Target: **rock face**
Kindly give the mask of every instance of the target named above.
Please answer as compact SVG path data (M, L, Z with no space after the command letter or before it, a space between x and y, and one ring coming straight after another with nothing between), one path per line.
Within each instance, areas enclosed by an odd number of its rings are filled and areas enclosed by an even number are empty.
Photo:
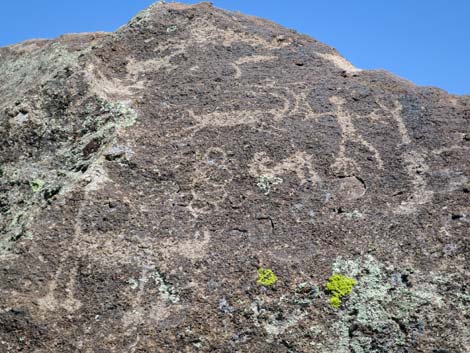
M468 352L470 345L470 258L469 254L470 188L470 96L456 97L438 89L419 87L383 71L363 71L355 68L332 48L267 21L213 8L209 3L190 6L179 4L155 4L114 33L66 35L55 40L35 40L0 49L0 352L204 352L447 353ZM328 291L344 279L349 286L344 295Z

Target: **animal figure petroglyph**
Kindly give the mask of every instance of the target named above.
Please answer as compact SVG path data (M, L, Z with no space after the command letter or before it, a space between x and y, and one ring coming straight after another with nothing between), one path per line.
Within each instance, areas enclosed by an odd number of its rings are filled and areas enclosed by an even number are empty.
M309 181L313 184L315 184L321 180L316 172L313 161L313 157L305 152L298 151L286 159L285 159L276 163L267 154L263 152L255 154L249 166L249 172L253 177L266 176L274 177L284 175L293 172L298 178L302 186Z
M347 157L346 145L348 140L361 144L367 148L373 154L376 161L378 169L383 170L385 167L379 152L372 144L365 140L355 128L354 126L352 114L347 111L344 107L346 103L345 98L334 96L330 98L330 102L334 105L336 117L341 130L341 138L339 150L339 153L332 167L332 168L336 173L344 175L353 175L359 168L356 162L350 158Z

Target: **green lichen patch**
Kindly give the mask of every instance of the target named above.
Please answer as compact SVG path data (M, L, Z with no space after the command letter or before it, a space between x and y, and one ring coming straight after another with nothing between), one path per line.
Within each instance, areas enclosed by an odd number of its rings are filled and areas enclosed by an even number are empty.
M423 329L429 322L431 315L438 312L443 304L443 299L438 293L436 286L429 281L417 282L412 286L402 280L414 272L416 276L416 270L408 269L387 268L373 257L369 256L352 260L344 260L340 258L333 264L333 275L326 286L333 294L330 300L331 305L335 307L343 306L342 310L337 311L337 320L325 327L324 334L320 335L319 341L327 342L314 346L323 352L348 353L352 352L369 353L401 352L410 345L412 340L421 334ZM347 305L342 305L341 296L348 295ZM333 333L332 338L327 335Z
M0 77L2 77L2 88L1 90L3 102L13 101L15 98L25 94L31 88L42 84L52 79L59 73L66 69L73 70L77 65L77 59L81 53L80 51L71 51L65 46L55 43L52 46L26 53L20 56L13 56L12 59L3 59L0 68ZM45 66L48 70L44 70Z
M129 278L127 282L130 285L131 289L135 290L135 289L139 288L139 281L138 281L133 278Z
M2 163L1 168L3 176L0 180L0 203L0 212L7 216L0 218L0 237L5 251L9 251L17 240L30 234L25 230L41 211L44 204L54 202L54 197L60 194L64 195L73 190L85 180L90 187L97 185L99 177L94 172L104 160L104 152L114 143L121 132L135 123L137 119L137 113L126 104L119 102L111 102L66 81L67 76L62 75L45 83L46 89L39 91L36 96L21 99L20 103L9 104L6 109L13 116L23 109L29 111L33 123L20 126L9 124L8 120L0 121L0 139L11 135L14 142L5 151L5 155L34 155L34 158L12 159L8 164ZM31 145L24 136L40 134L50 145L50 149L41 149L41 145ZM19 213L27 215L20 224L11 224L12 216ZM23 192L23 185L28 185L31 194L27 195ZM81 94L68 95L63 92L77 92ZM81 97L77 101L72 97ZM8 188L3 187L8 184Z
M345 215L348 219L353 220L355 220L360 219L364 217L362 213L361 213L357 210L352 210L354 211L345 213Z
M169 26L166 30L167 33L171 33L176 32L178 28L177 27L176 25L171 25L173 26Z
M32 235L26 230L27 216L23 213L18 213L14 215L10 223L6 228L7 236L0 238L0 250L10 250L12 243L17 241L21 238L26 237L31 239Z
M259 270L258 268L258 279L257 283L264 286L271 286L275 284L278 280L278 279L273 270L264 268L260 268Z
M258 177L257 184L258 188L262 190L265 195L269 194L273 186L278 185L283 183L283 179L282 178L271 175L263 175Z
M153 272L150 276L156 281L154 282L158 285L158 289L161 296L164 300L170 303L174 304L179 303L180 299L175 290L173 286L168 282L163 274L158 271Z
M289 298L289 302L297 306L304 308L309 306L313 304L316 299L320 297L321 293L320 289L315 285L307 282L303 282L298 284L293 295Z
M119 102L111 103L113 102L106 102L106 107L110 110L111 114L115 117L116 125L120 128L125 128L133 126L137 120L137 113L130 107L123 103Z
M299 322L307 316L307 313L299 309L297 309L292 312L284 316L279 312L271 314L263 324L264 329L268 335L267 342L272 342L276 336L278 336L282 334L289 329L298 325Z
M325 287L333 294L330 300L330 303L333 307L338 308L341 306L343 297L351 293L353 289L357 282L354 278L348 277L338 273L331 275L328 282Z
M36 180L32 180L30 183L31 188L34 193L40 192L43 188L45 184L45 183L43 180L39 179L34 179Z

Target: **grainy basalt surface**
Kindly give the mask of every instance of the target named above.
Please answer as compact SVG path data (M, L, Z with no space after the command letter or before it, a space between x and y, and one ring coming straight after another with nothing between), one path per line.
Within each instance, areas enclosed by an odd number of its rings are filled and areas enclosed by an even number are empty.
M206 3L190 6L175 3L153 5L115 33L65 35L55 40L35 40L0 49L0 352L66 353L71 352L191 352L462 353L470 351L470 258L469 254L470 190L470 96L452 96L439 89L419 87L383 71L363 71L355 68L333 49L313 39L264 20L217 9ZM353 278L358 282L337 308L333 307L325 284L334 272ZM268 287L257 281L259 268L272 270L278 281Z

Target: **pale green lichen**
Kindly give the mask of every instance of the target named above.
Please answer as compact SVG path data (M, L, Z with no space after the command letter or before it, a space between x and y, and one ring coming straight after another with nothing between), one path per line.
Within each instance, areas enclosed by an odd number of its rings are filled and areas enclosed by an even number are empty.
M20 224L21 224L21 220L24 216L24 214L22 213L17 213L13 218L10 224L10 227L15 227Z
M272 306L273 303L267 307L265 307L264 302L261 298L257 298L250 303L250 306L243 311L243 316L251 317L255 327L263 328L266 333L266 342L273 342L277 336L284 334L287 330L295 329L304 318L308 316L308 313L304 310L300 308L296 308L293 310L288 310L285 305L286 300L285 296L281 296L278 302ZM239 304L244 305L241 301Z
M436 287L429 282L410 287L402 283L394 283L393 274L388 274L383 265L372 257L368 257L352 260L344 260L340 258L333 264L333 272L357 279L357 283L349 294L347 303L342 310L337 312L337 319L330 328L324 329L325 333L321 339L327 342L317 346L322 352L329 353L357 353L377 353L399 351L407 344L408 336L402 327L411 327L423 325L417 318L417 311L427 308L440 308L443 299L437 294ZM347 285L336 285L329 287L341 293L349 291L353 282L352 281ZM327 332L334 332L333 337L326 336ZM331 305L341 304L336 299Z
M3 90L0 90L3 102L11 101L16 97L20 96L36 85L38 86L54 77L59 72L67 68L74 68L77 64L77 59L82 52L78 51L70 51L64 46L58 43L54 43L51 47L46 46L42 48L39 45L36 50L27 51L19 56L13 56L13 60L3 60L0 69L0 77L2 77ZM24 46L28 44L20 44L12 48ZM34 47L33 43L30 47Z
M171 25L173 26L169 26L166 30L167 33L172 33L177 31L177 26L175 25Z
M25 233L25 227L26 217L24 213L17 213L13 218L9 226L10 234L10 240L13 240L18 239L24 235Z
M76 188L77 184L94 178L94 172L103 161L103 153L116 139L122 130L134 124L137 119L137 114L127 103L110 101L106 96L102 97L92 90L93 82L87 87L78 87L75 83L67 79L71 72L83 72L84 67L77 58L91 49L69 50L65 41L44 45L39 40L10 47L13 54L10 59L6 57L0 68L0 76L5 79L6 84L0 90L4 99L0 109L5 109L12 118L8 122L11 135L20 150L24 142L19 137L32 132L46 136L52 134L56 137L51 140L54 145L31 158L17 159L8 164L1 164L1 182L7 182L10 186L2 196L2 201L8 201L0 210L4 217L0 222L0 254L10 252L16 240L33 237L28 231L28 226L41 214L44 204L53 202L52 196L67 193ZM26 215L16 224L10 224L18 213ZM86 149L90 142L98 143L98 149ZM23 185L28 185L34 196L24 193ZM83 78L93 80L93 74ZM29 124L23 125L27 116ZM26 149L37 147L25 145ZM45 175L47 180L41 180Z
M271 175L263 175L258 177L257 184L258 188L262 190L265 195L269 194L273 186L277 185L282 184L283 180L282 178Z
M277 276L275 274L272 269L259 268L258 271L258 279L257 283L264 286L271 286L275 284L278 280Z
M3 177L7 180L15 181L14 186L7 191L8 207L9 214L24 214L29 216L22 218L21 225L13 218L13 224L9 224L5 227L0 240L0 253L11 251L13 243L22 238L32 238L33 234L27 231L27 227L30 223L41 211L40 205L46 202L52 202L47 198L49 190L60 190L60 193L65 194L74 189L76 185L86 179L91 186L99 174L95 173L104 159L102 156L105 150L115 142L120 131L133 125L137 119L137 113L126 104L118 102L111 102L95 96L90 96L91 101L82 108L87 112L87 117L81 121L81 138L72 144L62 144L56 149L54 154L42 154L40 159L32 160L19 160L7 166L2 165ZM42 130L57 128L65 134L71 133L70 126L65 123L76 119L75 114L80 114L80 111L74 112L63 121L57 121L52 118L47 118L48 113L37 107L33 103L24 101L25 106L32 111L38 125L35 129ZM32 197L22 194L19 185L28 183L33 193L37 194L44 192L46 197ZM99 149L86 155L83 152L88 144L94 141L98 141ZM39 177L44 175L48 176L47 183ZM26 180L27 175L36 176L33 180Z
M345 213L345 216L349 219L354 220L363 218L363 214L361 213L357 210L352 210L354 211Z
M178 303L180 300L179 296L176 293L174 287L167 282L163 274L162 275L159 271L155 271L155 272L151 274L151 276L155 281L155 282L159 287L159 292L161 296L164 300L174 304Z
M307 316L307 313L299 309L297 309L292 312L288 314L284 317L284 315L280 315L276 312L270 315L266 322L263 324L263 328L269 336L266 342L272 342L275 337L282 334L290 328L296 326L303 318Z
M313 304L315 300L322 294L318 286L312 284L308 282L303 282L298 284L296 288L295 293L287 298L286 297L287 301L293 304L304 308L309 306Z
M135 290L136 289L139 287L139 281L136 280L132 278L129 278L127 282L130 285L131 289Z
M133 29L137 26L140 26L148 28L152 25L151 20L156 11L158 11L161 6L169 2L169 0L159 0L140 12L135 16L131 19L130 23L129 23L118 28L119 29L115 32L115 36L119 38L123 36L129 28Z
M46 183L42 180L40 179L36 179L30 182L30 184L31 188L34 193L36 193L42 190L45 184Z
M137 114L134 109L123 103L119 102L114 102L116 103L106 101L105 106L110 110L111 114L117 118L116 121L117 121L116 125L121 128L125 128L133 126L137 120Z

